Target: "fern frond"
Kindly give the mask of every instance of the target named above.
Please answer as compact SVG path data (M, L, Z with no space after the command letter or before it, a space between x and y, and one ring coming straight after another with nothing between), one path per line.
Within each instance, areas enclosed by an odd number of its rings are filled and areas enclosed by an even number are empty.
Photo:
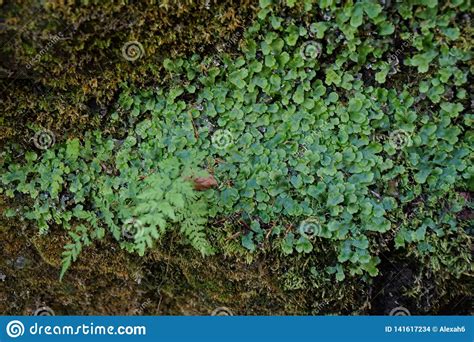
M62 281L62 279L72 263L76 261L84 246L88 246L92 243L87 233L87 229L84 225L80 225L76 227L76 231L70 231L69 236L73 239L73 243L68 244L64 247L64 251L62 253L61 269L60 276L59 280Z
M134 250L142 256L147 248L152 247L153 241L162 236L171 226L179 225L181 234L189 240L190 244L204 255L211 255L214 251L206 237L205 233L208 215L207 201L196 192L188 178L183 177L184 172L188 174L193 171L187 170L177 158L170 158L160 163L159 172L149 176L145 179L138 195L135 199L135 205L133 209L133 216L142 223L144 232L140 237L136 237L132 244L127 244L127 248Z

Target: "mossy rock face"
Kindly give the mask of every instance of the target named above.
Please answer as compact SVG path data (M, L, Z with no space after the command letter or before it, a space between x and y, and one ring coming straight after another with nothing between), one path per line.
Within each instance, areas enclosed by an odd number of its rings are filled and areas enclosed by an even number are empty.
M318 291L292 287L293 278L307 278L305 263L298 270L291 267L295 260L273 253L263 254L250 261L235 252L231 255L202 258L193 248L174 243L179 237L171 235L143 258L120 250L113 241L107 240L86 249L62 281L58 281L62 250L68 235L59 229L52 229L47 236L33 235L26 223L12 220L0 220L0 279L2 287L0 294L0 313L14 315L22 314L31 315L38 308L48 305L57 315L207 315L224 306L234 315L244 315L309 314L319 302L329 303L331 299L323 299L324 296L339 293L340 300L329 308L319 305L320 310L336 313L355 307L359 299L367 300L361 293L367 290L340 284L326 284Z
M409 308L412 314L468 314L468 297L472 293L471 230L465 229L470 213L459 197L471 198L464 186L454 188L445 198L426 200L429 190L412 197L394 216L409 227L421 224L420 217L431 211L437 215L440 207L456 201L461 223L444 236L431 233L420 245L396 242L398 227L385 234L368 233L371 240L370 253L381 260L377 274L348 273L342 278L325 270L338 262L336 243L317 239L312 250L304 254L284 253L281 237L244 249L242 237L250 235L250 227L231 227L213 222L209 230L210 239L220 253L204 258L183 242L182 237L171 231L142 257L127 253L109 236L84 250L62 281L58 281L62 249L71 241L65 230L52 224L47 235L33 235L38 229L21 221L2 219L0 229L0 312L8 314L32 314L38 307L49 306L58 314L108 314L113 315L172 314L195 315L212 313L218 308L238 315L321 314L390 314L391 309L400 306ZM195 51L208 56L221 51L233 51L239 44L243 29L252 20L257 7L250 1L241 3L236 1L169 2L130 4L104 4L95 0L73 7L58 1L48 1L41 4L3 4L7 19L3 37L12 35L0 54L16 57L1 67L7 72L1 83L5 106L0 122L5 128L0 134L0 142L11 143L9 152L17 151L15 144L32 146L30 137L39 125L69 143L71 154L78 154L85 139L68 139L82 136L87 129L100 128L105 137L129 134L130 127L116 127L108 120L112 105L116 103L120 86L126 98L138 88L147 90L159 85L180 83L180 76L161 72L164 57L186 56ZM386 194L375 187L368 190L378 199L386 195L399 197L401 191L411 185L413 177L406 176L404 182L396 179L380 183L388 186ZM23 185L6 202L0 193L0 209L29 205L25 195L31 189ZM377 76L374 70L361 70L363 81L372 86L385 77L388 71L383 65ZM386 81L384 87L399 90L404 87L403 73L411 73L405 64L400 72ZM298 24L309 26L310 19L325 20L323 11L305 17L296 16ZM328 67L325 83L341 83L340 76ZM279 13L286 25L287 15L304 7L303 3ZM347 93L340 101L360 109L361 105ZM114 167L104 162L96 169L112 175ZM407 87L415 86L416 93L421 76L415 73ZM9 163L22 158L25 150L20 147L21 154L11 153ZM128 120L127 113L115 113L117 122ZM331 66L336 63L335 56L329 56L322 62ZM301 93L296 92L292 100L301 105ZM341 33L334 29L330 38L340 39ZM57 194L64 199L72 194L67 190ZM284 222L286 234L296 227ZM420 172L416 183L424 184L426 180ZM282 24L275 18L271 25L276 29ZM465 41L459 41L457 48L465 50ZM387 140L387 136L375 136L374 141ZM361 26L356 15L352 26ZM265 62L270 67L274 62L270 56ZM438 253L426 253L427 245ZM287 40L293 41L296 33L291 33ZM27 23L26 30L14 31ZM235 86L243 81L235 76ZM466 25L464 21L461 28L464 35ZM398 51L398 37L393 50ZM396 9L386 9L392 15ZM445 31L452 37L455 31ZM317 72L327 72L325 66ZM452 106L444 111L451 113Z
M70 4L52 0L48 1L25 1L0 3L4 21L0 33L0 41L5 42L0 49L0 90L2 94L3 113L0 119L2 130L0 140L26 143L33 134L31 128L37 126L49 129L61 137L80 136L83 130L99 127L106 117L120 84L124 82L137 86L163 84L161 62L164 58L196 52L215 53L217 49L230 50L241 40L243 27L252 19L256 8L253 1L149 1L137 3L92 1ZM141 49L138 59L135 55L126 57L128 43L138 43Z
M410 308L412 314L467 314L469 309L469 283L465 277L458 280L451 279L448 272L431 273L425 269L418 270L412 265L402 264L403 256L395 255L384 263L381 274L368 283L356 278L332 283L311 274L303 260L299 260L298 268L293 267L296 261L270 253L256 258L250 263L237 257L213 257L203 258L190 248L177 247L167 250L166 246L172 246L173 236L164 241L162 245L142 258L121 251L112 241L106 241L86 249L62 281L58 281L60 258L65 235L54 229L48 237L28 236L28 230L13 222L2 221L0 233L0 280L2 287L0 294L0 313L12 315L31 315L40 307L47 306L59 315L208 315L221 308L235 315L381 314L387 314L394 307L403 305Z

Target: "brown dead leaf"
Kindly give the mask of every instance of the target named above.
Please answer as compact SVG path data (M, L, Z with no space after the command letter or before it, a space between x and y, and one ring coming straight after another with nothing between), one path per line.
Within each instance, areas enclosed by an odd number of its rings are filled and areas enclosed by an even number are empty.
M192 178L192 180L194 184L194 189L198 191L202 191L215 187L217 187L218 184L216 180L213 175L209 175L208 177L198 177Z

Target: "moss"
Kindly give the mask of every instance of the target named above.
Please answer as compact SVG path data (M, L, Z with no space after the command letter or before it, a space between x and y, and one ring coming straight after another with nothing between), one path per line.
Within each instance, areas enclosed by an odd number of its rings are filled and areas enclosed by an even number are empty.
M242 29L252 18L256 8L253 1L170 1L114 2L92 1L75 3L53 0L42 2L25 0L0 4L5 21L4 30L0 31L0 40L6 42L1 49L0 84L4 105L4 114L0 119L3 128L0 134L0 141L15 141L27 143L35 125L47 128L64 138L68 136L80 136L84 130L99 127L104 120L121 84L125 81L133 86L161 84L167 80L163 78L161 62L164 58L193 52L212 53L218 44L225 50L232 49L238 42ZM122 48L128 41L138 41L143 47L144 54L137 61L130 61L122 57Z
M446 311L449 305L457 305L456 312L461 313L466 309L467 295L472 292L465 275L459 280L454 279L446 272L441 271L434 274L427 269L418 270L409 265L397 264L397 269L383 264L382 274L371 282L365 282L356 277L347 279L340 283L331 283L325 274L298 262L299 268L290 268L296 261L270 252L248 263L238 255L202 258L191 249L183 248L166 240L143 259L117 249L113 241L105 241L94 247L87 248L62 282L58 282L60 254L63 244L60 240L65 238L59 230L53 230L48 238L24 235L20 224L3 220L0 224L3 228L0 232L0 271L7 276L3 283L5 290L0 292L0 311L6 314L31 314L37 308L44 305L51 307L56 314L93 315L111 314L119 315L154 314L209 314L218 307L227 307L235 314L285 315L298 314L355 314L383 313L384 307L391 307L387 300L393 296L414 306L416 296L420 302L419 313L454 312ZM397 289L390 281L395 275L402 279ZM392 262L405 259L393 252ZM437 289L428 295L425 289L429 287ZM314 257L323 258L323 253ZM177 246L172 249L166 246Z
M412 263L406 265L406 257L389 245L382 246L382 255L390 255L390 262L382 257L381 274L370 282L353 276L342 282L334 282L322 270L332 252L324 249L317 251L309 258L299 256L289 257L267 249L248 259L238 246L230 233L212 235L219 248L227 251L218 256L203 258L191 248L175 243L176 236L171 235L143 258L118 249L114 241L107 240L86 249L62 282L58 281L61 254L67 234L61 229L54 229L46 236L35 235L24 223L3 218L0 222L0 272L5 275L4 290L0 291L0 312L7 314L32 314L39 306L48 305L58 314L111 315L138 315L142 314L183 315L209 314L218 307L228 307L235 315L350 314L387 314L394 304L404 303L413 313L428 314L462 314L468 312L468 295L473 292L469 281L469 270L460 271L459 279L452 277L452 271L441 268L433 272L426 260L419 262L420 257L415 248L410 252ZM466 235L462 243L454 241L452 246L460 246L470 243ZM5 203L0 195L0 209L4 208ZM457 255L462 256L465 251L461 248ZM466 264L460 260L459 265Z

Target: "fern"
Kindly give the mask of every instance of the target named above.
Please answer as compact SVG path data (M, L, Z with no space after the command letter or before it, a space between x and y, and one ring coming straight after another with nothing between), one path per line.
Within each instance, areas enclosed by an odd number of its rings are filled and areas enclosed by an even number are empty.
M76 232L70 231L69 236L73 239L73 243L68 244L63 248L65 249L62 254L61 270L60 275L60 282L64 275L74 261L76 261L78 257L82 250L83 246L88 246L92 243L87 233L87 229L84 225L80 225L76 227Z
M118 225L113 220L114 215L108 202L99 196L94 196L94 205L102 214L101 218L116 239L122 240L122 246L131 252L136 252L142 256L148 248L153 247L154 242L160 238L168 231L174 227L178 227L181 234L187 239L193 247L200 251L203 256L215 253L206 237L205 228L207 223L208 207L206 198L200 193L194 190L190 177L198 174L197 169L189 165L185 165L176 158L163 160L159 165L159 171L148 176L141 182L130 184L130 187L137 187L138 193L134 199L127 196L122 200L120 194L114 194L113 198L119 202L119 216L123 218L123 225L131 225L130 230L134 232L132 241L123 241ZM74 231L69 231L72 242L66 246L62 255L62 267L60 275L61 279L74 261L76 261L84 246L89 246L93 240L104 238L105 232L96 215L84 209L82 205L77 205L71 213L75 218L86 222L91 231L89 232L85 225L78 225ZM104 186L99 186L103 194L108 192ZM132 202L125 206L126 201Z
M146 249L152 247L154 240L158 239L174 226L180 226L179 230L190 242L193 247L200 251L202 255L211 255L214 251L206 237L205 230L208 213L207 199L194 189L189 177L193 172L192 168L183 164L176 158L171 158L160 163L160 171L149 176L144 181L141 190L135 201L135 206L132 211L140 225L141 232L135 236L131 249L143 255Z
M191 202L189 202L187 206L183 207L180 231L189 239L192 246L201 252L203 256L214 254L214 250L206 238L205 229L207 221L206 215L207 213L207 203L201 199Z

